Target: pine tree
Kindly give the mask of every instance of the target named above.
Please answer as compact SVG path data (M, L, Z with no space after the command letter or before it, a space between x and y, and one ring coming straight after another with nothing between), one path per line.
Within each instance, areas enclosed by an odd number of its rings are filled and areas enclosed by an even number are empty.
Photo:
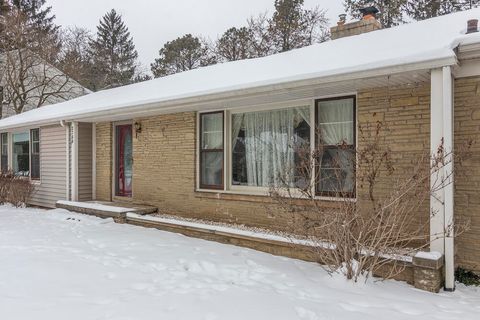
M282 52L297 48L303 47L318 42L325 41L327 37L327 20L325 16L325 11L319 9L318 7L311 10L306 10L303 8L304 0L275 0L275 11L272 18L269 22L269 32L276 52Z
M96 39L90 43L90 53L92 58L94 78L93 90L98 90L115 87L132 83L136 75L138 64L138 54L129 31L122 19L122 17L113 9L101 19L97 29Z
M369 6L375 6L380 12L378 16L379 21L381 22L384 28L389 28L396 25L400 24L404 22L404 14L408 0L344 0L344 5L345 9L352 17L357 19L361 18L361 14L359 11L359 9Z
M209 47L205 44L197 37L188 34L174 40L166 43L163 48L159 52L159 56L151 65L151 70L156 78L198 68L198 67L210 65L216 63L216 58L211 53Z
M246 27L236 28L237 27L232 27L225 32L217 41L215 46L215 50L218 56L222 58L227 61L233 61L251 58L255 57L255 50L252 41L254 41L254 36L252 30Z
M406 9L407 14L412 18L416 20L422 20L455 12L470 9L479 5L480 4L480 0L465 0L461 1L457 0L409 0Z

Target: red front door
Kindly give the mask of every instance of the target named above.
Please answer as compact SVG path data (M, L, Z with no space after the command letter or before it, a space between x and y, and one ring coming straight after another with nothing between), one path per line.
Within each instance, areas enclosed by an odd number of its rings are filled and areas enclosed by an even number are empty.
M133 162L132 137L132 125L117 125L115 130L116 140L116 196L131 197L132 195Z

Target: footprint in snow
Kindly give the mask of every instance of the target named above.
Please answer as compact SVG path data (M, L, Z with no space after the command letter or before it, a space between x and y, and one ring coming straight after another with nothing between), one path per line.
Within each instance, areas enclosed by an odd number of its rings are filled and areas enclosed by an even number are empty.
M318 320L319 318L316 313L310 310L306 309L302 307L296 307L295 309L297 314L301 319L310 320Z

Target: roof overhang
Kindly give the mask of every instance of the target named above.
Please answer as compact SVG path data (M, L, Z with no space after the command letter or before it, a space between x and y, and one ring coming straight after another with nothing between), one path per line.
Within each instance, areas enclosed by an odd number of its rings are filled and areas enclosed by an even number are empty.
M176 97L168 100L158 101L147 101L133 105L120 105L107 109L84 112L79 112L66 117L60 116L38 121L33 120L24 122L20 125L9 125L0 127L1 130L23 127L43 126L57 124L61 121L97 122L125 120L157 114L205 110L207 108L244 106L249 103L268 102L274 102L279 99L286 101L302 98L338 94L355 91L371 87L384 87L387 79L391 85L398 85L425 81L431 69L459 64L454 54L446 58L430 60L414 63L400 64L382 68L363 70L360 65L358 71L324 76L317 74L306 75L302 79L291 81L285 81L279 80L273 83L265 84L242 89L233 89L212 93L202 93L185 97Z

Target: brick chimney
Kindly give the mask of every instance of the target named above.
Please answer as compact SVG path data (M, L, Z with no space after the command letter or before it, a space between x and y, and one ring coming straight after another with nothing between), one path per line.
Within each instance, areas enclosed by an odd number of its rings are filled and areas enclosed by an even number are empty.
M345 37L347 37L382 29L382 25L376 18L376 16L379 11L377 8L372 6L360 9L362 16L362 20L353 22L346 23L346 15L342 13L339 17L339 21L336 26L331 28L331 39L333 40Z

